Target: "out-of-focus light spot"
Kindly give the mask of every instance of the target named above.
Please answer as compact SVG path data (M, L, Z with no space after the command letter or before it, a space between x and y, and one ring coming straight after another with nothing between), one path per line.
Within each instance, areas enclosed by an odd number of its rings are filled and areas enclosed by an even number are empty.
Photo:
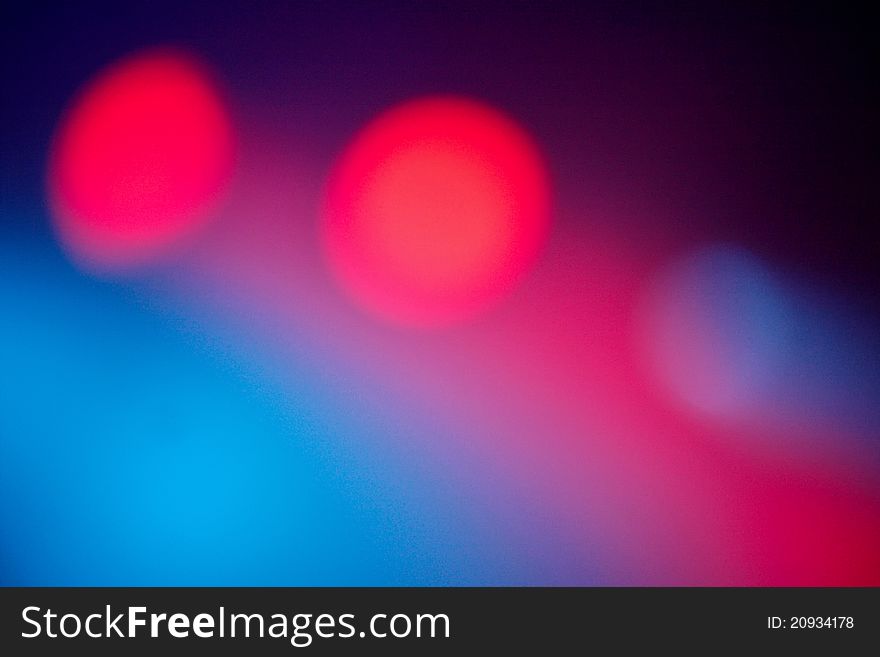
M508 291L533 261L545 237L548 220L549 194L545 170L535 145L515 122L488 106L466 99L447 97L414 100L390 110L368 125L347 149L330 180L324 208L323 239L330 265L342 285L362 307L396 324L425 327L450 324L471 315Z
M52 209L59 235L73 256L91 268L110 269L139 264L152 258L200 227L208 218L211 210L230 178L233 161L233 133L230 118L206 70L192 56L176 51L160 49L134 55L111 66L83 89L59 124L51 154L48 184Z
M660 276L650 290L645 308L643 337L650 366L659 382L679 401L700 413L716 417L726 417L748 413L761 403L762 397L775 389L779 372L785 362L791 333L790 308L781 286L770 271L747 252L732 247L716 246L699 252L674 264Z

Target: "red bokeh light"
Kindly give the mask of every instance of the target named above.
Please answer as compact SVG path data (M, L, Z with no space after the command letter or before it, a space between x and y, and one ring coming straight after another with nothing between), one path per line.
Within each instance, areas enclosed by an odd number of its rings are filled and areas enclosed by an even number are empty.
M545 237L548 219L549 193L544 166L533 142L516 123L490 107L463 98L437 97L410 101L383 114L360 133L344 154L329 183L324 210L323 239L331 267L346 290L366 309L400 325L431 326L447 324L472 314L509 290L533 261Z
M163 49L138 54L120 61L98 76L80 93L58 128L50 159L49 180L50 201L60 237L74 257L92 267L102 269L138 264L160 253L199 227L208 217L211 209L230 178L233 161L233 133L229 116L207 72L195 58L181 52Z

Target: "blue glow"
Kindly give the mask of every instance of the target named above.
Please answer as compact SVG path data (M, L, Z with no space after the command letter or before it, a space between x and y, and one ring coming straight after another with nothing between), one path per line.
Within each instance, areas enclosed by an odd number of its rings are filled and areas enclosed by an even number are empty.
M19 248L4 249L0 261L0 361L4 364L0 390L0 581L7 585L410 585L594 581L580 548L560 561L565 538L550 516L516 513L516 492L479 482L485 471L459 462L454 476L417 449L407 448L409 430L439 445L450 438L433 418L403 413L390 423L319 383L321 376L286 361L284 384L265 376L259 358L237 359L232 351L220 352L205 334L192 331L127 288L83 278L54 254Z
M775 387L779 366L786 358L792 327L787 299L771 273L756 259L742 250L723 246L716 246L696 253L677 263L666 272L656 286L649 321L649 351L661 380L683 401L703 413L720 416L739 413L759 402L764 394Z

